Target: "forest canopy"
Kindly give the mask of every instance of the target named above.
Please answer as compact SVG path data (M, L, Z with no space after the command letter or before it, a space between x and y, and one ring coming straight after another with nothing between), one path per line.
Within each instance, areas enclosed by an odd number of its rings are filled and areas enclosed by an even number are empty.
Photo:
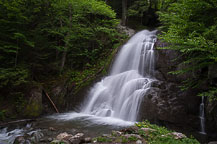
M26 88L36 82L37 83L45 82L49 78L67 74L73 76L75 75L75 71L82 71L91 67L94 67L99 64L100 59L104 58L119 41L120 35L115 28L119 22L116 18L116 13L104 1L92 0L10 0L1 0L0 4L0 83L1 99L8 98L12 95L15 99L18 97L22 97ZM82 75L80 74L76 72L76 75Z

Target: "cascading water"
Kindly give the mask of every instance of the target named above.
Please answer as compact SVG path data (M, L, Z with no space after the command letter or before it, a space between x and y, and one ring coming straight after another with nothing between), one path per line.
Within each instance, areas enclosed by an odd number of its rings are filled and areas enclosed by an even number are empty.
M81 113L85 113L102 117L112 117L117 118L128 121L136 121L137 115L139 111L140 103L147 90L149 89L152 81L154 81L153 73L154 71L154 44L156 41L155 31L150 32L150 31L145 30L138 33L129 40L128 43L123 46L116 59L112 69L109 76L106 77L96 84L91 90L89 94L89 98L87 99L84 107L82 108Z
M201 130L200 133L202 134L206 134L205 129L205 118L204 105L204 96L202 96L202 98L200 106L200 117L199 115L200 121Z

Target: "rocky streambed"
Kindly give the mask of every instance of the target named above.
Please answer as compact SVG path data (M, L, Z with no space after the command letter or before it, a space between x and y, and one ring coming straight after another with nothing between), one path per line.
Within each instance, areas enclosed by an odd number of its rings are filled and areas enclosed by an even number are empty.
M187 138L184 134L170 131L163 127L158 127L160 126L150 124L148 121L134 124L121 124L123 125L117 123L112 125L107 123L103 125L102 124L91 123L86 121L77 121L73 120L67 121L61 121L55 120L51 121L51 119L47 118L48 119L38 120L30 124L26 124L24 127L11 130L11 128L7 128L1 129L0 134L0 143L3 144L49 144L71 144L94 143L133 143L140 144L157 143L155 144L164 143L175 143L179 144L186 143L196 144L200 142L192 138Z

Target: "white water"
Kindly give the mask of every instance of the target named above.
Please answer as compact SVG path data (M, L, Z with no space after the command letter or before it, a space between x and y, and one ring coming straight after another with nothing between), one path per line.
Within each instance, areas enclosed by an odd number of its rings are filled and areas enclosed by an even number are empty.
M200 133L202 134L206 134L205 129L205 118L204 105L204 96L202 96L202 98L200 106L200 117L199 115L200 121L200 125L201 129Z
M21 128L14 129L12 130L8 130L8 128L6 128L0 129L0 144L13 144L16 138L16 137L20 136L24 136L25 135L30 137L30 136L34 134L35 138L39 139L37 135L41 130L37 129L38 130L33 130L33 127L32 129L31 124L27 124L25 127ZM26 140L25 143L26 144L31 144L30 140Z
M155 31L152 32L145 30L138 33L134 36L123 46L116 59L109 76L106 77L99 82L94 85L89 94L87 99L82 108L81 113L104 117L118 118L127 121L136 121L140 106L140 103L147 90L149 89L152 81L154 81L153 73L154 71L154 44L156 41Z

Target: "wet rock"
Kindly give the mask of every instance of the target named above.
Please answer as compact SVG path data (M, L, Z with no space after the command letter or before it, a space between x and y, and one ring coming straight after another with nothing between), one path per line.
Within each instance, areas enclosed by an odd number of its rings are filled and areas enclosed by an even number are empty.
M191 128L198 131L198 124L199 120L197 115L200 102L200 98L197 97L198 91L194 89L195 90L191 90L183 91L180 88L181 82L185 81L188 77L193 77L194 73L188 73L179 76L171 74L168 72L179 70L187 66L179 64L181 60L180 55L177 51L172 50L156 49L156 56L155 63L156 61L155 73L154 75L157 80L152 83L150 88L144 96L140 106L140 111L138 115L140 116L139 121L146 120L146 119L154 123L165 125L168 127L174 127L178 125L184 127L189 130ZM168 44L157 41L156 46L159 47L167 46Z
M124 132L116 131L112 131L112 135L117 136L121 136L123 133Z
M48 142L48 140L43 138L39 140L41 141L39 142L44 142L42 143ZM52 141L52 140L51 139L51 141Z
M207 144L217 144L217 141L212 141Z
M182 125L182 126L187 128L191 127L197 130L199 121L198 118L198 114L197 116L200 100L201 99L195 95L197 95L197 91L190 90L186 91L184 91L180 90L179 85L180 84L163 81L154 81L151 88L147 91L141 103L140 111L138 115L140 116L140 121L144 120L148 120L154 123L157 123L169 126L170 124L173 126L172 124L177 125Z
M41 139L45 136L44 135L41 131L37 130L39 131L33 131L28 133L29 136L31 136L30 140L32 141L30 142L37 143L41 140L39 139Z
M52 127L49 127L49 130L52 131L56 131L56 129Z
M78 144L82 141L80 139L76 139L70 138L69 141L71 144Z
M208 122L206 122L206 129L210 130L209 131L209 133L211 133L210 137L214 137L211 139L215 139L217 136L217 102L213 101L206 100L205 106L207 107L205 109L206 113L205 111L206 115L206 121L210 121Z
M51 138L46 139L50 142L54 139L52 138Z
M111 137L111 135L109 134L102 134L102 137Z
M67 141L63 140L54 140L49 144L58 144L62 143L67 144L71 144Z
M65 132L64 133L60 133L56 138L58 139L56 140L61 140L65 139L66 140L74 136L70 134L69 134Z
M73 136L72 134L69 134L65 132L63 133L61 133L55 138L60 141L64 141L68 143L74 144L78 144L82 142L80 141L85 141L84 136L84 134L82 133L77 133L77 134Z
M93 140L92 139L91 137L87 137L85 138L84 139L84 143L89 143Z
M121 132L128 133L138 133L139 128L135 126L131 126L131 127L121 130Z
M58 140L54 140L50 143L53 144L58 144L62 141Z
M16 136L14 143L12 144L24 144L26 140L25 139L23 136L18 136L17 138Z
M84 134L82 133L77 133L77 134L69 138L69 141L73 144L78 144L82 141L84 140Z
M78 139L83 139L84 137L84 133L78 133L74 136L73 137L73 138Z

